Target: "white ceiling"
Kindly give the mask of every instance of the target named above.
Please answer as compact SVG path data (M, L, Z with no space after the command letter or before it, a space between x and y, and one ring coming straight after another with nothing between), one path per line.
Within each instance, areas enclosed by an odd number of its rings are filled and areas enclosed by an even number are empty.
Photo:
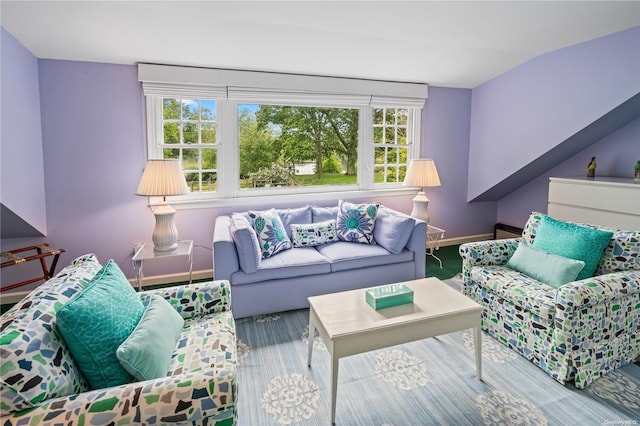
M249 1L2 1L0 5L1 25L38 58L129 64L140 62L365 78L384 80L419 82L448 87L472 88L540 54L640 25L640 1L363 1L299 1L295 2Z

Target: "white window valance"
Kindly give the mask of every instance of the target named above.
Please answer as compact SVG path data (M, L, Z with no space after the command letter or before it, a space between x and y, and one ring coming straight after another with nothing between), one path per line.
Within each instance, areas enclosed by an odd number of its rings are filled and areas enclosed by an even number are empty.
M395 107L422 108L427 97L428 88L427 84L384 81L278 73L201 68L150 64L138 64L138 78L142 83L145 96L185 97L227 99L250 102L257 101L264 103L310 105Z

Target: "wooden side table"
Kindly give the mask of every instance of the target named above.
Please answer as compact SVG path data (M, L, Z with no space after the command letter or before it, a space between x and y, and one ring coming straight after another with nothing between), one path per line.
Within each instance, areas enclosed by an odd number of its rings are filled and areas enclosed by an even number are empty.
M185 256L188 257L189 267L189 283L192 283L192 260L193 240L184 240L178 241L178 245L174 250L168 251L155 251L153 243L144 244L137 250L132 259L133 266L136 271L136 283L139 292L142 288L143 272L143 264L145 260L159 259L171 257Z
M38 245L25 247L0 253L0 256L10 260L0 264L0 268L3 268L16 265L35 260L39 260L43 271L43 275L38 277L26 280L7 286L0 288L0 292L2 292L26 285L42 280L50 280L54 274L58 259L60 254L66 251L63 249L53 249L46 243ZM51 266L47 267L45 258L53 255L53 260ZM36 253L26 257L21 257L17 255L30 251Z

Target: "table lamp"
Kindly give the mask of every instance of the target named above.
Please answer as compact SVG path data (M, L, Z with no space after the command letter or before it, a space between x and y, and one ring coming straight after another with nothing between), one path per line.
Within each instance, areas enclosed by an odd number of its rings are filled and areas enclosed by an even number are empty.
M430 158L424 159L412 159L408 167L406 175L403 184L407 186L414 186L419 188L419 192L413 200L413 209L410 216L421 219L428 223L429 222L428 207L428 199L422 188L433 187L441 185L440 181L434 160Z
M156 222L152 237L155 251L171 251L177 247L177 229L174 223L175 210L166 201L166 196L180 195L188 193L189 189L183 173L181 164L179 160L149 160L146 165L137 190L135 195L152 196L162 196L163 200L161 204L152 210L156 218Z

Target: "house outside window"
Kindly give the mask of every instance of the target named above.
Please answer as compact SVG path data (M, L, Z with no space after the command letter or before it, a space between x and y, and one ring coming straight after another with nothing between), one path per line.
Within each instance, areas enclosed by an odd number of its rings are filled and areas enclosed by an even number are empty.
M139 70L147 105L148 158L179 158L192 193L175 198L171 205L188 207L233 205L255 202L255 197L274 197L313 202L322 194L332 198L337 191L344 197L356 196L395 195L404 190L402 184L409 160L419 156L420 115L426 93L426 85L418 85L417 91L422 97L405 98L358 93L369 90L370 81L349 88L351 80L318 77L319 90L308 90L316 81L314 77L299 76L304 82L287 75L220 70L207 70L186 68L140 64ZM346 85L345 92L335 90L335 80ZM180 80L159 83L158 74L165 80ZM264 87L254 88L258 80ZM325 91L328 83L332 91ZM233 85L245 83L247 87Z

